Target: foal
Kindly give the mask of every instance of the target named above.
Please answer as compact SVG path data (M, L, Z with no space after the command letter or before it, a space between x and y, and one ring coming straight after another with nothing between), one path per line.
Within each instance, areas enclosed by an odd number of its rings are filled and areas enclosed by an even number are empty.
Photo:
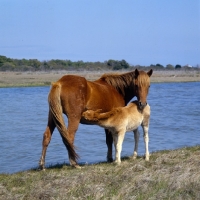
M150 115L150 106L148 105L141 110L140 108L139 110L139 105L138 101L134 101L130 103L125 107L121 107L115 108L109 112L101 113L101 109L95 111L91 110L89 110L85 111L82 115L85 119L92 121L98 125L111 131L113 137L115 148L115 162L118 164L122 163L121 162L121 155L122 145L126 131L132 131L133 129L134 133L138 133L138 127L141 125L143 129L145 146L146 153L145 154L145 160L149 162L149 156L148 145L149 139L148 134ZM135 159L137 156L139 137L135 137L135 145L133 157ZM138 135L140 134L136 134L134 135Z

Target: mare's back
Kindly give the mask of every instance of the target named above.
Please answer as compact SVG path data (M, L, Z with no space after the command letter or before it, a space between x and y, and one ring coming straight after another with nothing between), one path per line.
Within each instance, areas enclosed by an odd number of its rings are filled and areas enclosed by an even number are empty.
M73 75L65 75L60 79L56 82L61 85L61 98L62 104L69 104L70 106L75 103L78 109L81 105L82 110L86 110L90 109L93 110L102 109L103 112L109 111L113 108L115 107L124 106L125 104L124 100L122 96L115 88L104 81L100 79L95 81L87 81L84 77ZM63 109L67 112L67 108Z

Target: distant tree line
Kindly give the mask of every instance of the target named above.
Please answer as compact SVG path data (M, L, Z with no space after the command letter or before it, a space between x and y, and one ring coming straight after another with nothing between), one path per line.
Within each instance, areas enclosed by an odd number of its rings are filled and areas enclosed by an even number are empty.
M155 70L169 70L187 68L191 68L191 66L182 66L178 64L174 66L170 64L168 64L165 68L163 65L159 64L151 64L150 66L146 66L136 65L135 66L131 65L124 60L124 59L120 61L111 59L107 61L101 62L90 62L76 61L74 62L70 60L64 60L54 59L47 61L40 61L36 59L16 59L8 58L5 56L1 56L0 54L0 71L39 71L60 70L75 70L79 71L84 70L95 70L93 71L102 70L119 70L133 68L144 69L151 68Z
M47 61L40 61L36 59L14 59L8 58L5 56L0 56L0 71L26 71L53 70L104 70L114 70L127 69L131 66L124 60L119 61L115 60L110 60L103 62L89 62L77 61L73 62L70 60L64 60L54 59Z

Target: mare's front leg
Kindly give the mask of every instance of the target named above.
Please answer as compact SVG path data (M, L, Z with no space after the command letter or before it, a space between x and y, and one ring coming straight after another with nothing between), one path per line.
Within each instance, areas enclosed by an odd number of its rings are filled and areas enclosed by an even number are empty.
M111 132L107 129L105 129L106 137L106 142L108 150L107 153L107 162L113 162L112 151L113 138Z
M51 112L49 110L48 123L46 129L43 135L42 150L41 158L40 159L39 164L39 168L43 170L45 169L45 159L47 148L49 144L54 130L56 125L55 124L53 120Z
M134 132L135 148L134 146L133 160L134 159L138 158L137 157L138 151L138 146L140 134L138 130L138 128L132 132Z

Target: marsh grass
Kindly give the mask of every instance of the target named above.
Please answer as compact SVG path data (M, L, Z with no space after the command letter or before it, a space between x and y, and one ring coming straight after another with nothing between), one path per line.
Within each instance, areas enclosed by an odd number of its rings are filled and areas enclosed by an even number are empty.
M121 73L128 72L122 70L115 72L117 71L71 71L60 70L56 71L51 71L47 72L43 71L39 72L0 72L0 88L3 87L18 87L39 86L47 86L51 85L51 83L56 81L66 74L73 74L85 77L87 80L91 80L92 81L97 79L101 77L102 74L107 73ZM191 71L177 70L165 71L154 71L151 80L152 84L154 82L158 83L161 82L183 82L200 81L199 71L197 70Z
M39 171L35 169L14 174L0 174L0 199L84 199L153 199L200 199L200 175L199 171L200 161L200 146L195 146L169 151L161 151L152 153L149 162L147 162L141 157L135 160L128 157L122 159L122 164L119 166L109 163L104 162L90 165L82 165L82 169L76 169L64 164L58 164L53 166L49 166L45 171Z

